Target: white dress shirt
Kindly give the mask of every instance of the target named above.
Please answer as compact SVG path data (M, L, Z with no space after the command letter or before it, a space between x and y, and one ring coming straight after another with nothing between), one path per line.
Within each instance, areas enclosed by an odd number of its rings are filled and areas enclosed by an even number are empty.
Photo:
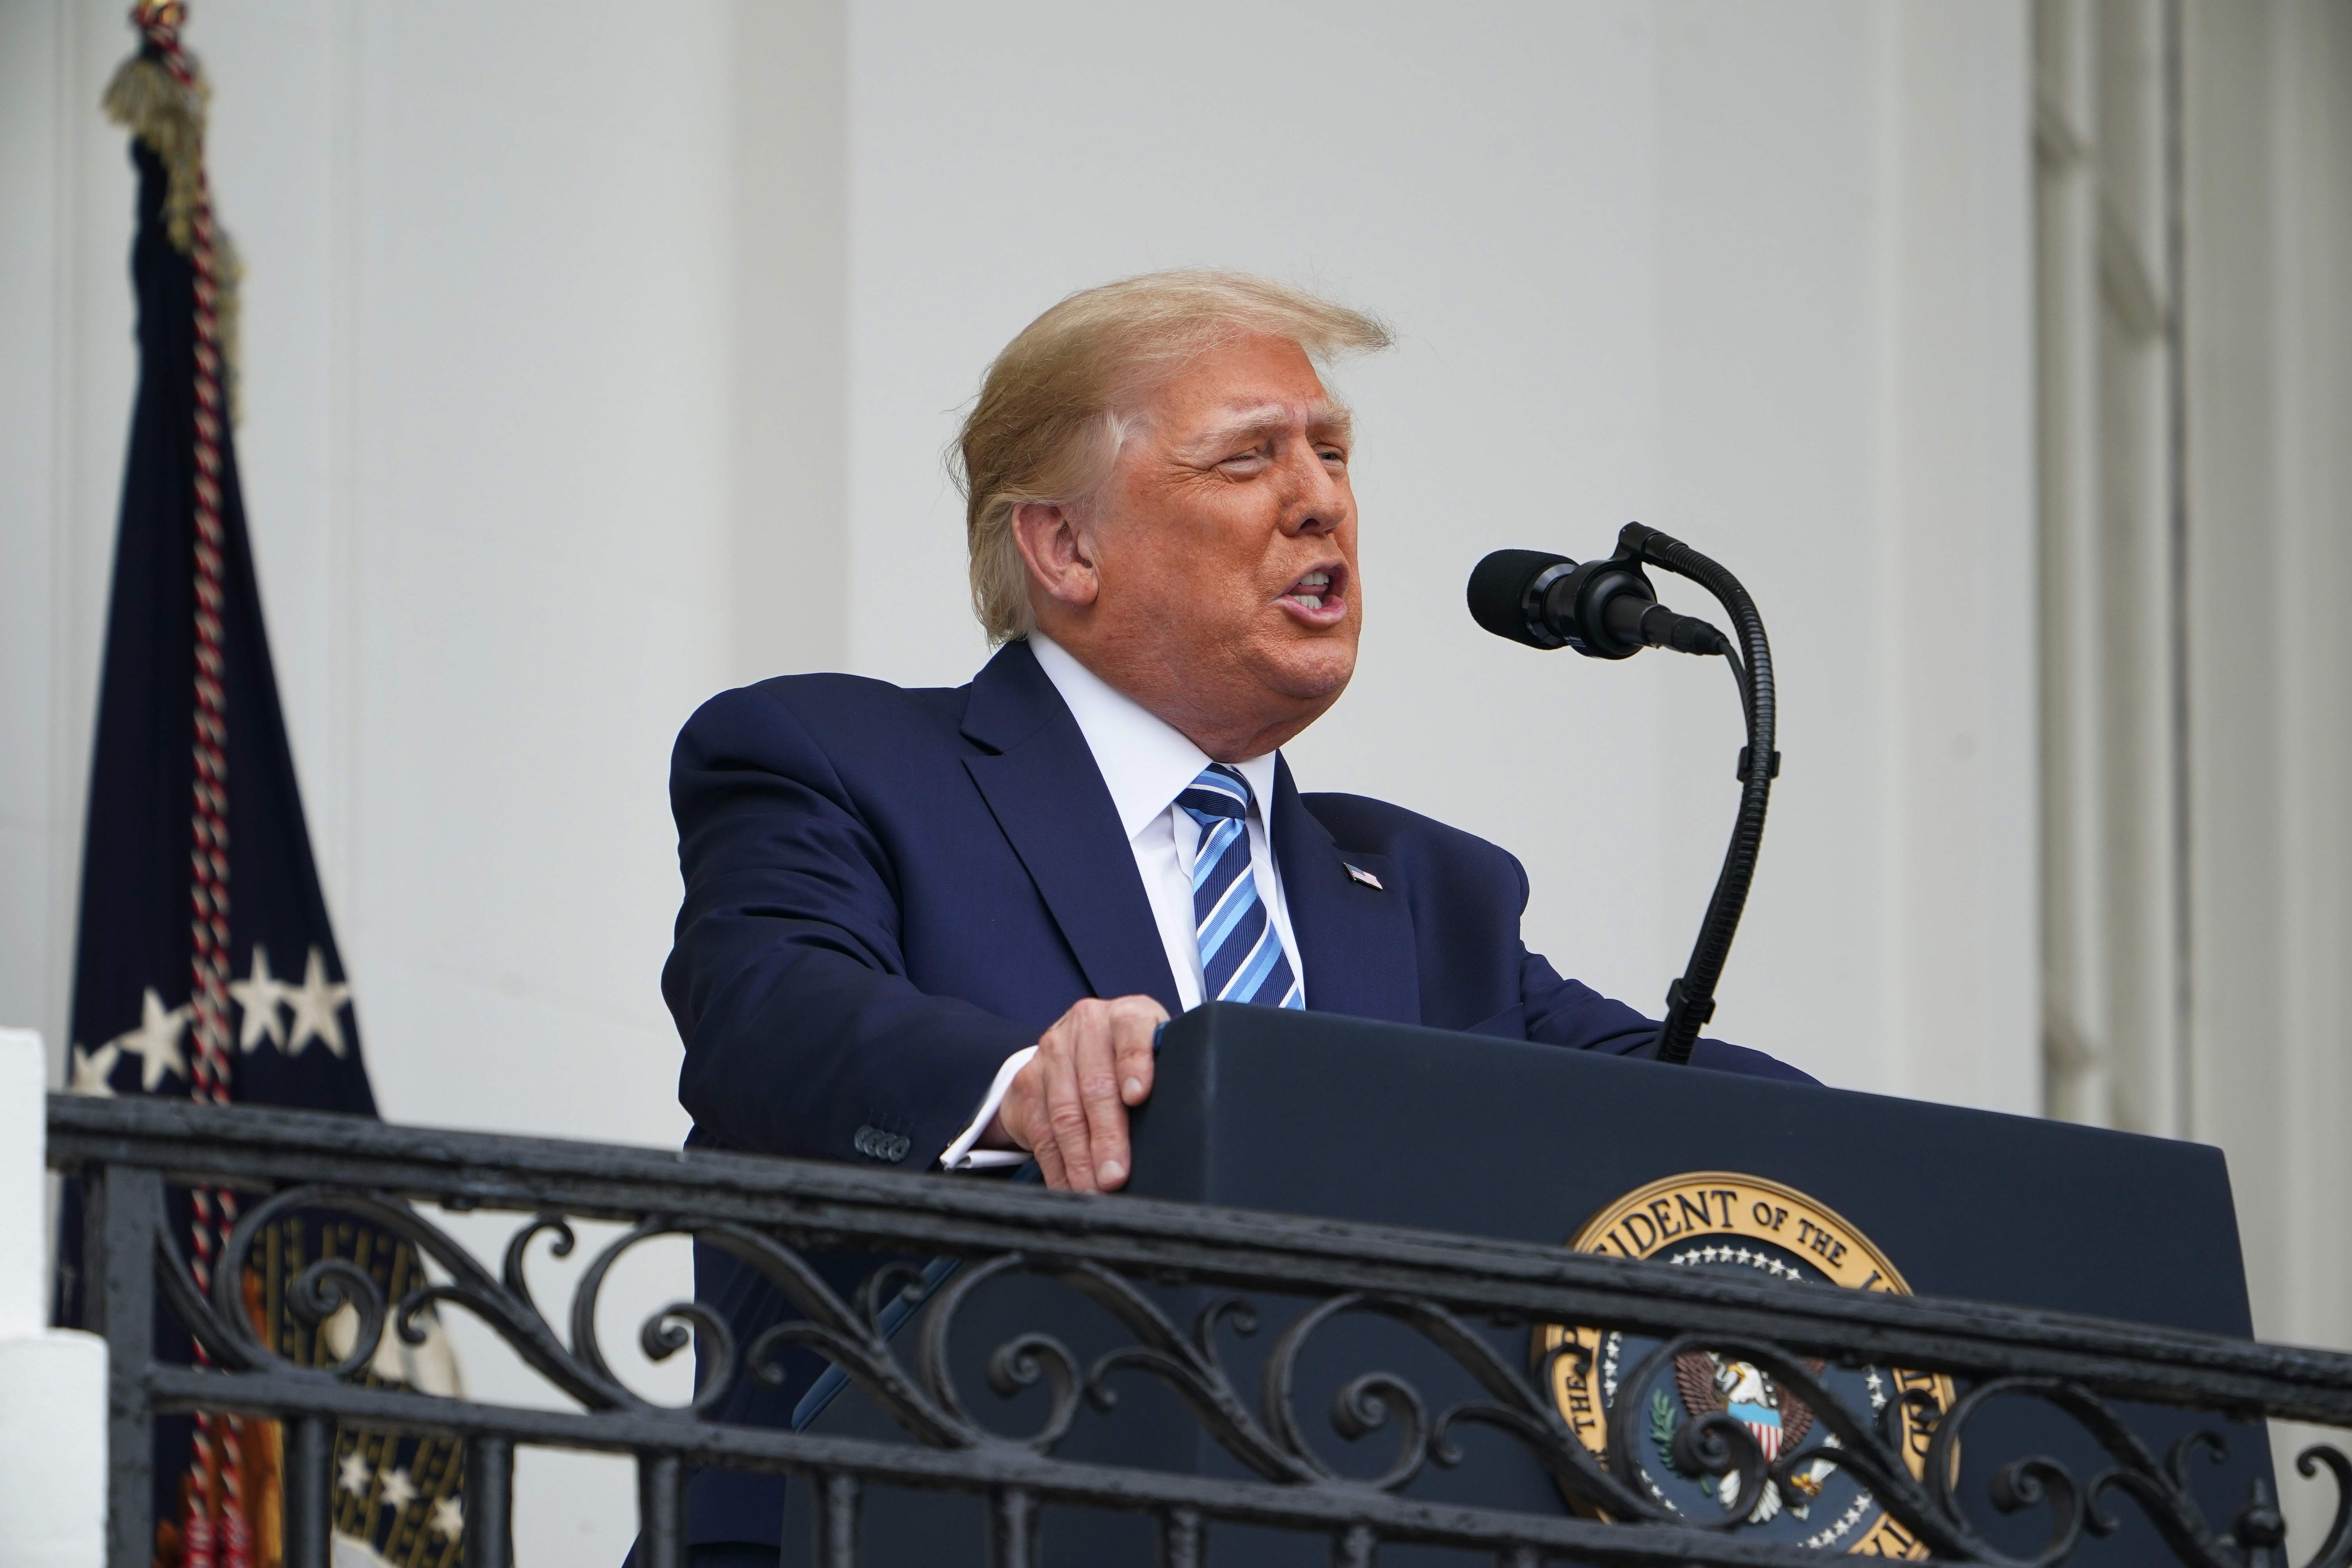
M1182 1010L1190 1010L1204 998L1191 876L1202 829L1175 799L1212 761L1189 738L1096 675L1040 632L1028 639L1036 659L1076 719L1110 795L1160 932ZM1278 752L1269 752L1231 765L1249 783L1253 797L1246 822L1255 882L1294 976L1303 987L1307 983L1290 923L1265 808L1273 792ZM1033 1046L1014 1054L1004 1062L972 1121L941 1155L942 1167L969 1169L1025 1163L1025 1152L974 1149L973 1145L996 1113L1013 1078L1035 1053Z

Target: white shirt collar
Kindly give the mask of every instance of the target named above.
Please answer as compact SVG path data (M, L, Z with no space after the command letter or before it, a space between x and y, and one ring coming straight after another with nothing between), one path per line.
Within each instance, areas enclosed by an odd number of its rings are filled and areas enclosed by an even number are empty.
M1131 840L1162 813L1212 760L1181 732L1098 677L1040 631L1028 637L1034 655L1076 721L1108 788L1125 833ZM1233 765L1249 784L1256 798L1261 823L1270 826L1270 802L1279 752L1270 752Z

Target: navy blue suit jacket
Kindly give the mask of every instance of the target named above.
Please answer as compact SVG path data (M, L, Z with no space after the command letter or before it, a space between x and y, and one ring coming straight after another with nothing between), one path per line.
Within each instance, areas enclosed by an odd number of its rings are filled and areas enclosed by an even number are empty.
M785 677L714 697L684 727L674 753L671 786L686 893L662 986L687 1050L678 1090L699 1145L929 1168L971 1118L1001 1065L1083 997L1149 994L1177 1012L1175 981L1116 811L1080 729L1025 643L1013 642L962 689L909 690L840 674ZM1619 1053L1647 1046L1655 1022L1559 974L1520 939L1528 881L1518 861L1498 847L1396 806L1355 795L1300 794L1282 765L1269 806L1271 835L1312 1010ZM689 1535L696 1542L776 1540L782 1492L777 1479L704 1471L690 1491ZM697 1290L749 1340L790 1310L757 1275L715 1249L697 1249ZM782 1387L766 1391L743 1378L715 1413L723 1420L782 1426L819 1369L814 1354L799 1352ZM1703 1039L1697 1064L1801 1080L1806 1076L1750 1050ZM819 1265L842 1286L877 1260L845 1253ZM1344 860L1379 878L1378 890L1349 876Z

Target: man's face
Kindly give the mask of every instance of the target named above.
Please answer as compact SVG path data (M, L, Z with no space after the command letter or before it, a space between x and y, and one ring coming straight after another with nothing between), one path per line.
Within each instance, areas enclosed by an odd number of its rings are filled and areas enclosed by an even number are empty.
M1306 353L1287 341L1253 336L1201 353L1150 397L1103 494L1076 518L1073 554L1092 568L1091 603L1074 604L1060 591L1038 596L1042 625L1091 668L1184 732L1213 757L1232 762L1283 744L1337 700L1353 673L1361 617L1347 414L1331 402Z

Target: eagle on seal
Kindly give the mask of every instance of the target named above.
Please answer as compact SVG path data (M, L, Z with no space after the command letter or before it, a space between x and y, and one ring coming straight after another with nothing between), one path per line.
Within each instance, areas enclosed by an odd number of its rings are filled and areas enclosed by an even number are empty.
M1755 1439L1768 1465L1777 1463L1782 1452L1798 1449L1815 1419L1808 1406L1747 1360L1727 1360L1709 1352L1692 1351L1675 1357L1675 1379L1685 1407L1694 1419L1726 1412L1740 1421ZM1781 1503L1778 1488L1766 1484L1754 1504L1749 1521L1759 1524L1776 1515ZM1736 1510L1741 1477L1736 1468L1720 1478L1721 1498L1727 1511ZM1821 1489L1818 1476L1792 1478L1791 1486L1808 1498Z

